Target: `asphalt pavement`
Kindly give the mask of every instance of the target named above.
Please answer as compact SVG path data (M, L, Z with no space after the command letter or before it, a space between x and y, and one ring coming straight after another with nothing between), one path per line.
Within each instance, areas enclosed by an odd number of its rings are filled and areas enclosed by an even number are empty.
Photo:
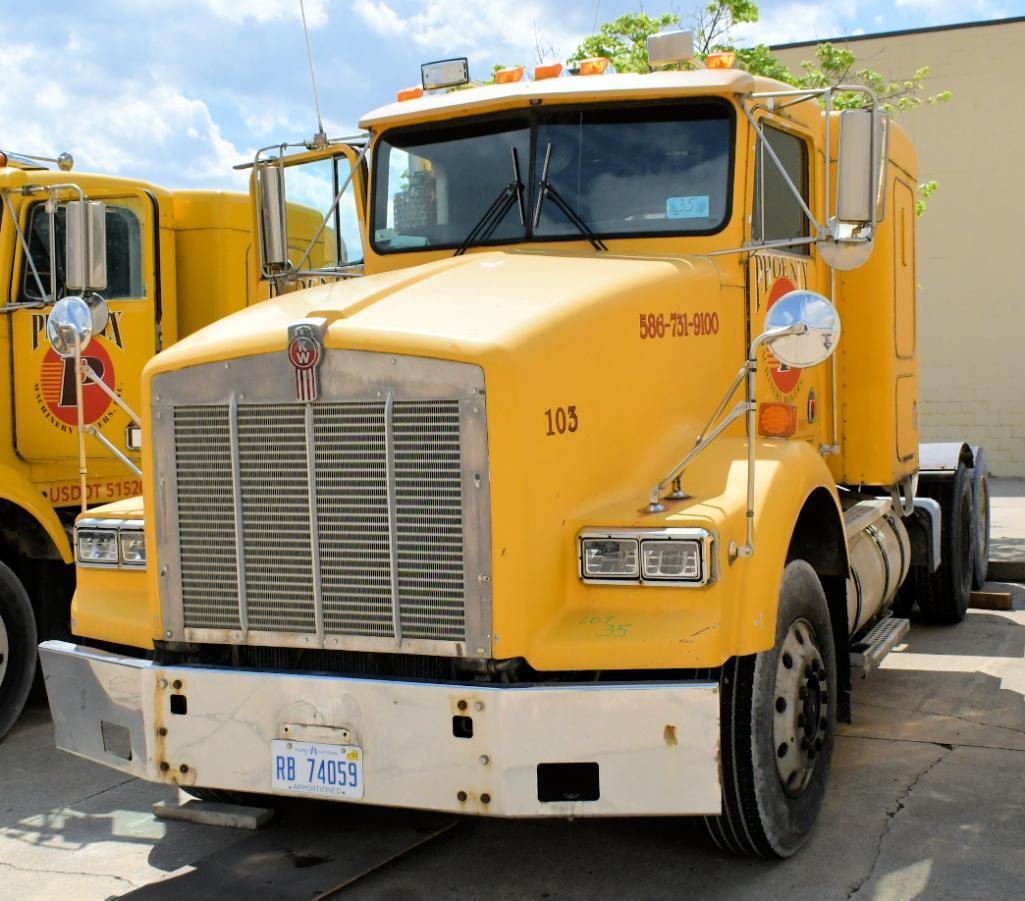
M331 898L418 901L429 899L754 899L894 901L906 899L1008 899L1025 897L1025 588L996 582L987 588L1013 592L1013 611L972 610L958 627L933 627L918 623L880 669L855 685L854 724L841 727L825 809L807 846L792 859L778 863L731 858L711 848L688 821L659 818L558 821L507 821L452 817L315 802L290 802L279 808L272 824L257 832L158 820L151 814L154 801L175 799L174 790L141 782L56 750L46 705L34 704L0 747L0 899L181 899L230 896L250 899ZM1025 481L1005 481L994 484L993 559L1025 559Z

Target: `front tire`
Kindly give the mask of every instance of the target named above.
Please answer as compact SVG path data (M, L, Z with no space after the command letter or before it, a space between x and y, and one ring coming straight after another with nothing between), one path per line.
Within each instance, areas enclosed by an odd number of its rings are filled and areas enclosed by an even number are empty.
M758 654L730 659L723 667L720 681L722 769L722 814L705 818L705 825L714 842L723 850L742 855L784 859L795 853L808 837L823 803L830 771L836 723L837 670L831 622L825 594L814 569L804 560L793 560L783 570L774 646Z
M0 562L0 741L13 725L23 708L31 688L36 669L37 649L37 635L34 614L27 594L22 584L10 568Z

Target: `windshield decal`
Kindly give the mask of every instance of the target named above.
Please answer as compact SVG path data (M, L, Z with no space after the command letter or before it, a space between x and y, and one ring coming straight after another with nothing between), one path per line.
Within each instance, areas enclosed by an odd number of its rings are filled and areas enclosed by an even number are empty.
M709 195L697 195L693 196L670 197L666 198L666 218L671 219L709 218Z

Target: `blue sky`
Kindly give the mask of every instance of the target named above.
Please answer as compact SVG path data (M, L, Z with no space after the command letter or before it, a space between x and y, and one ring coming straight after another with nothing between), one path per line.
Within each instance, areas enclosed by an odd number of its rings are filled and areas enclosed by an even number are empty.
M231 165L249 159L258 147L312 135L315 122L297 0L109 0L103 4L71 0L37 0L0 19L0 148L49 154L68 149L76 156L76 168L141 177L167 187L245 187L245 177L231 171ZM591 30L597 14L594 0L306 0L325 122L330 135L351 133L361 113L393 99L396 90L419 81L419 62L450 56L469 56L472 74L486 76L494 62L536 62L538 42L565 58ZM789 0L762 3L760 23L738 30L739 43L776 43L1024 15L1025 0L860 0L828 5ZM640 7L638 1L600 0L596 7L599 23ZM693 7L687 0L650 1L642 4L649 14L675 8L686 22Z

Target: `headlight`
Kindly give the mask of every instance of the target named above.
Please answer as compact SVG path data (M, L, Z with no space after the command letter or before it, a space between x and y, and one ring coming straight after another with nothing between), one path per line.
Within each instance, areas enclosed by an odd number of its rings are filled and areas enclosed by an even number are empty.
M77 533L78 559L83 563L116 565L118 561L118 533L113 530L79 529Z
M579 536L580 577L586 582L689 587L699 587L715 580L714 541L711 533L701 528L667 528L659 529L587 530Z
M641 548L643 575L644 579L665 580L700 581L702 572L701 550L699 542L688 540L647 540L641 542Z
M75 529L77 562L85 567L111 567L124 566L136 568L144 567L146 563L145 544L142 520L84 518L77 521Z
M638 543L636 539L590 538L582 540L582 570L585 578L623 579L636 579L638 575Z
M133 566L144 566L146 561L145 544L143 530L122 530L119 535L120 545L120 559L123 564Z

